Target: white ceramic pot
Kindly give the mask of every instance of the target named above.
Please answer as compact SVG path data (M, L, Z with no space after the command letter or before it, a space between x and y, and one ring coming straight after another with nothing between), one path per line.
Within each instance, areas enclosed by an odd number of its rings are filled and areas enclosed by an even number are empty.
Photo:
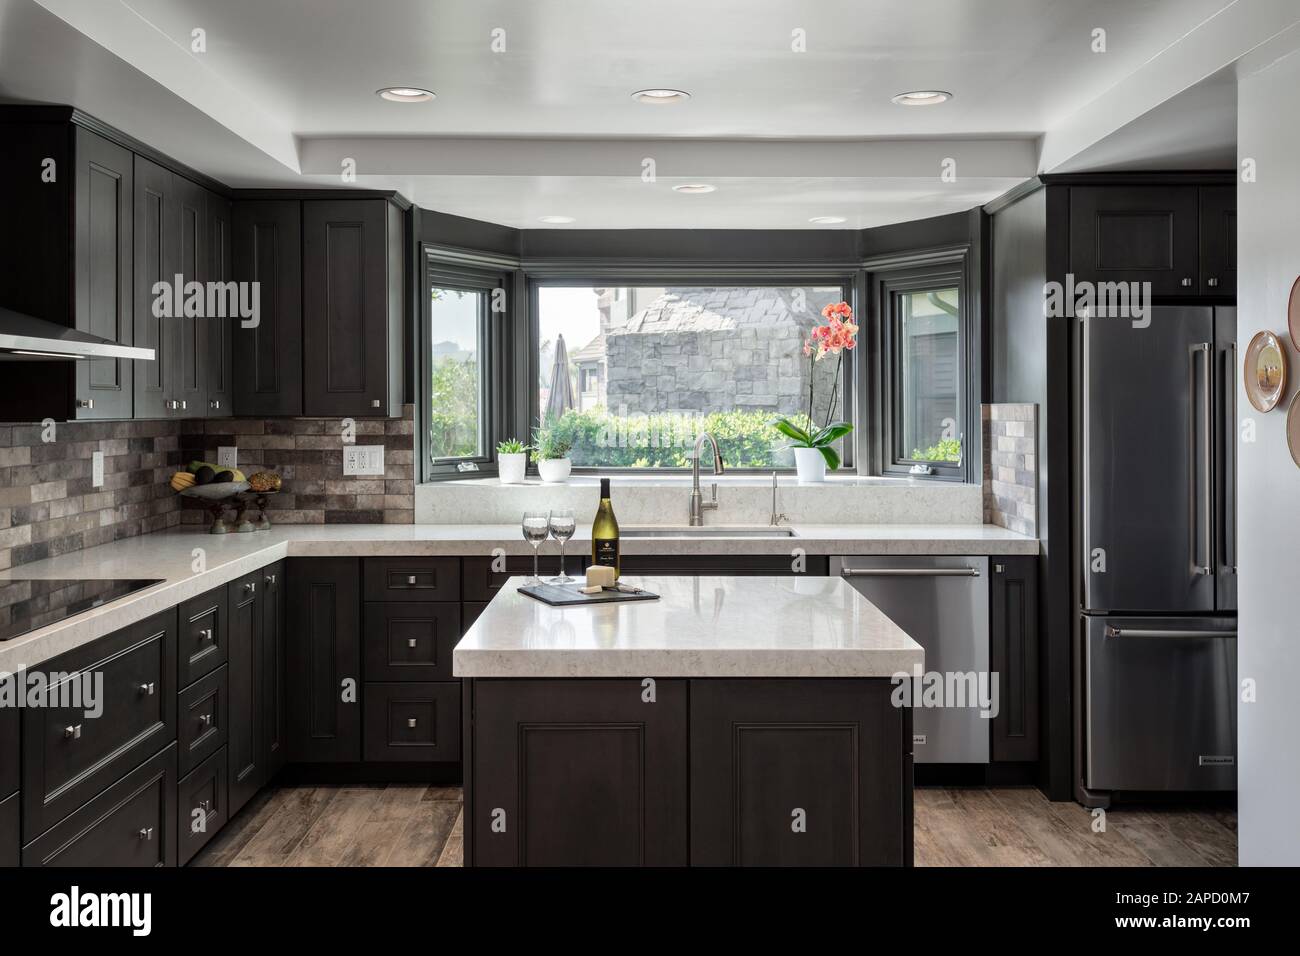
M572 463L570 459L563 458L561 459L544 459L538 461L538 470L542 481L546 483L565 483L571 472Z
M826 462L820 450L813 448L803 448L795 447L794 451L798 482L802 484L824 482L826 474Z
M527 459L527 453L498 454L498 461L499 479L502 484L524 484Z

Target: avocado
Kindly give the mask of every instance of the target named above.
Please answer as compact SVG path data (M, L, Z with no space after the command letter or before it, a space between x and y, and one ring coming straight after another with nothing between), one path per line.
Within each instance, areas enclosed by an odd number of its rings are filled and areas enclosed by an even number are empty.
M199 485L205 485L213 482L215 475L214 469L207 465L202 465L195 473L195 482Z
M233 473L229 470L223 470L215 475L214 480L213 478L214 483L230 483L236 480Z

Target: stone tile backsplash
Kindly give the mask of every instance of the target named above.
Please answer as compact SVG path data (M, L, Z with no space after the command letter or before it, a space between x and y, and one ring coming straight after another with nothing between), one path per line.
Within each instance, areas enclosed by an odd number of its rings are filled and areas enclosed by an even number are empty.
M225 419L173 421L128 421L0 424L0 570L185 523L204 524L208 516L195 501L175 495L168 483L173 472L192 459L215 460L219 445L236 445L241 471L274 470L284 477L284 491L270 500L270 519L278 524L367 523L411 523L414 517L414 443L413 406L405 405L401 419L355 419L355 443L385 445L385 476L342 477L343 432L341 419ZM104 452L104 484L92 488L92 452Z
M982 406L983 441L985 452L983 490L985 522L1032 536L1037 535L1037 406L1032 404L995 404Z

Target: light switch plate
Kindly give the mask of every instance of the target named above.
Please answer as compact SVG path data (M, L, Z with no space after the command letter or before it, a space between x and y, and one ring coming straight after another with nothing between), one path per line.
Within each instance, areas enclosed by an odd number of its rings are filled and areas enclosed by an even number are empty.
M226 469L233 469L237 468L237 446L219 446L217 460L217 464Z
M384 456L385 449L383 445L353 445L344 447L343 472L344 476L381 476L385 473Z
M92 487L98 488L103 486L104 482L104 453L101 451L92 451Z

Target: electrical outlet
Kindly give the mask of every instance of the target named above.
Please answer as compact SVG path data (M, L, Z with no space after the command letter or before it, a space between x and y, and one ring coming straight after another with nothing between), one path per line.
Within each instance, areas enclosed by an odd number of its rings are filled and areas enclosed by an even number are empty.
M383 445L353 445L344 447L343 472L344 476L381 476L385 474L384 455L385 449Z
M103 486L104 482L104 452L95 450L92 454L92 487L98 488Z
M218 450L217 463L222 469L233 469L237 468L237 446L219 446Z

